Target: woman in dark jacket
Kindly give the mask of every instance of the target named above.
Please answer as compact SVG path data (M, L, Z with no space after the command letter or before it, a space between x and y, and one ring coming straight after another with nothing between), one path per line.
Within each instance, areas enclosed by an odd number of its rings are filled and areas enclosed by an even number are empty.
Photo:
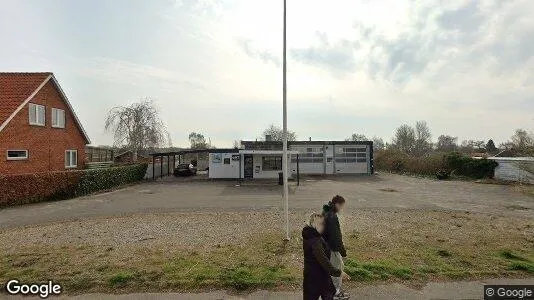
M312 214L308 225L303 228L302 232L304 256L303 296L304 300L317 300L320 296L322 300L332 300L336 290L335 289L331 279L331 275L337 277L342 276L348 279L348 275L338 269L334 268L330 262L330 250L327 244L321 235L324 230L324 217L320 214Z

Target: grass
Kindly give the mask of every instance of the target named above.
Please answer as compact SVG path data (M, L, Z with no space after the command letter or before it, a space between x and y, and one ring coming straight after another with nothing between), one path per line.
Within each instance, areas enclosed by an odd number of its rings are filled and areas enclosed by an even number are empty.
M406 280L413 278L413 272L410 268L406 267L398 266L390 262L383 262L379 261L373 262L358 262L355 260L350 259L346 261L345 272L353 278L354 280L361 281L386 280L392 278L396 278Z
M299 289L302 278L302 241L298 232L294 232L291 241L285 243L277 232L265 232L242 244L207 244L203 247L192 248L153 243L141 243L110 247L103 245L35 245L0 248L0 281L4 282L13 277L25 282L46 282L49 278L61 283L69 294L94 292L113 293L170 291L196 291L210 289L227 289L241 291L257 289ZM427 212L420 215L407 217L394 226L376 229L356 228L346 228L344 237L349 256L346 260L346 271L355 282L371 283L396 281L425 282L430 280L473 279L496 277L531 277L534 273L534 241L531 237L532 222L528 220L509 219L496 219L490 216L478 217L472 214Z

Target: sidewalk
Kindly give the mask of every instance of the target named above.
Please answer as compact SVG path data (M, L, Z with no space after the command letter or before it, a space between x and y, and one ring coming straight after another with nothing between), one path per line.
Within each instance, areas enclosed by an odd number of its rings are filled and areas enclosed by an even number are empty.
M483 284L508 284L512 285L527 284L534 285L534 278L530 279L492 279L480 281L470 281L430 283L420 290L410 288L400 284L376 285L363 285L359 288L349 291L352 295L351 299L379 299L377 300L405 299L483 299ZM245 295L230 295L224 291L217 291L213 292L196 294L180 293L156 293L116 295L90 294L71 297L64 296L52 299L104 300L113 299L137 299L141 300L164 299L218 300L259 299L263 300L278 299L299 300L303 298L300 292L282 292L260 291ZM19 297L12 297L9 299L19 299ZM29 299L25 298L20 297L20 299Z

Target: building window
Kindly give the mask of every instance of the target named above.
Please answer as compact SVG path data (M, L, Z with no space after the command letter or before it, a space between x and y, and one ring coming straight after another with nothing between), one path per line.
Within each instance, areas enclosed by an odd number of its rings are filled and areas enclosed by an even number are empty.
M28 159L28 151L26 150L7 150L7 160L24 160Z
M291 150L294 150L299 152L299 163L320 163L320 164L324 163L324 148L322 147L292 147ZM292 163L296 163L297 159L296 160L296 155L292 155L291 157L291 161Z
M29 105L29 124L32 125L45 126L45 106L31 103Z
M77 167L77 150L66 150L65 153L65 167L68 168L73 168Z
M262 157L262 167L263 171L275 171L282 170L282 157L278 156L266 156Z
M65 111L61 109L53 108L51 110L52 117L51 115L52 122L51 125L55 128L65 128Z

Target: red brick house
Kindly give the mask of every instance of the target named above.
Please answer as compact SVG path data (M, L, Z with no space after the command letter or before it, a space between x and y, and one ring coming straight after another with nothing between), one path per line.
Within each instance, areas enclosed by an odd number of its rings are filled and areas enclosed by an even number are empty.
M72 169L80 169L84 167L85 147L90 141L67 98L57 81L53 73L0 73L0 175L43 172L50 171L62 171Z

